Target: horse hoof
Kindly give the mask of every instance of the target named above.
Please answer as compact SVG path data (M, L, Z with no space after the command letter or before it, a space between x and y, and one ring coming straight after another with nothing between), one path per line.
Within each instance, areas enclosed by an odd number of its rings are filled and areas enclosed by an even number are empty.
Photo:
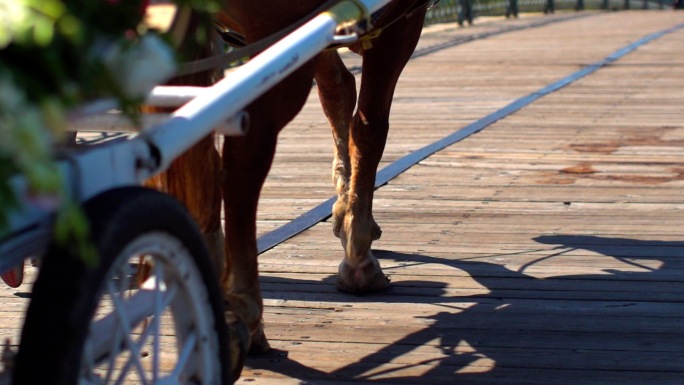
M339 267L338 277L336 286L339 291L352 294L363 294L383 291L389 287L390 280L382 271L377 260L371 256L371 259L354 268L349 265L346 260L342 261Z
M249 355L254 355L263 354L267 352L271 349L270 345L265 335L263 328L263 322L252 336L249 349Z
M372 238L374 241L380 239L382 234L382 231L380 226L374 221L373 220L372 234Z
M232 376L232 382L236 382L240 376L244 366L250 342L249 331L245 323L241 321L231 312L226 312L226 320L229 333L230 364L230 368Z

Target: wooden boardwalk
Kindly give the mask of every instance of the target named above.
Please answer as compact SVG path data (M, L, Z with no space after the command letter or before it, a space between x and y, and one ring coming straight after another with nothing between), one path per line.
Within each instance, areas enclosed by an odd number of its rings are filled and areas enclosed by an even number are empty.
M251 358L238 384L575 384L684 384L684 30L680 29L646 44L617 61L546 96L477 133L425 159L376 191L375 216L385 233L373 247L393 285L383 294L356 297L336 292L332 279L343 252L326 221L260 255L266 331L274 350L265 356ZM559 13L553 16L525 15L516 20L492 19L464 29L451 25L427 27L415 59L410 62L398 87L383 167L404 156L581 69L650 34L684 23L684 12L632 11L608 13ZM330 175L332 142L314 90L304 111L282 134L276 159L260 204L259 231L262 235L293 219L334 195ZM0 337L17 339L30 287L28 283L17 290L1 287ZM359 65L358 59L349 56L349 66Z
M684 384L684 31L680 30L654 41L597 72L543 98L474 135L429 157L376 192L375 215L385 233L373 246L394 286L384 294L355 297L338 293L331 282L342 253L327 221L259 256L266 302L265 329L276 351L266 357L251 359L240 383L281 384L413 383L425 384ZM547 21L547 17L524 17L518 20L476 24L473 28L434 27L425 31L419 52L428 52L409 63L397 91L383 166L580 69L649 34L684 22L684 12L624 12L595 14L502 34L457 45L464 37ZM331 140L314 91L308 106L282 136L278 155L262 201L260 231L266 232L332 196L330 177ZM553 18L577 17L564 13Z

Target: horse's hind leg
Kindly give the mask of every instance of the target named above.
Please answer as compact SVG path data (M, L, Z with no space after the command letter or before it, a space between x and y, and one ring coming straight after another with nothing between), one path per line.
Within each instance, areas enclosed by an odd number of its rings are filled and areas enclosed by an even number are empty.
M373 47L363 52L363 64L362 81L359 94L358 110L352 121L349 142L349 150L351 170L346 210L340 236L345 252L345 257L339 267L338 288L343 291L356 293L378 291L386 288L389 282L383 273L377 260L371 252L371 244L376 235L376 225L372 213L372 203L376 171L384 149L389 127L389 113L396 84L418 41L423 22L425 9L416 11L411 17L401 19L386 29L373 43Z
M333 232L338 238L347 206L347 194L349 185L350 169L350 163L348 146L350 125L356 103L356 84L354 76L346 67L336 50L320 53L318 60L315 77L319 97L323 110L331 125L334 147L332 170L332 178L338 197L332 211Z
M347 195L351 170L349 154L349 131L357 98L355 78L342 61L337 51L326 51L319 55L315 78L321 103L323 110L331 125L334 144L334 149L332 171L332 179L338 195L332 211L333 229L335 236L339 237L347 206ZM374 223L374 240L381 237L381 228Z

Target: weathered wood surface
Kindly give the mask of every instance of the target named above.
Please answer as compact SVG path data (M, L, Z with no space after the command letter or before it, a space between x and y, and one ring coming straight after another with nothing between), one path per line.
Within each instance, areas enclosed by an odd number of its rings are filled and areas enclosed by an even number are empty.
M326 221L260 256L266 327L274 352L250 359L239 384L347 384L352 383L471 384L684 384L684 121L684 31L680 30L646 45L605 68L539 101L421 162L376 192L375 217L383 228L383 238L373 245L394 285L386 293L357 297L336 293L332 279L343 252ZM585 66L650 33L684 22L683 12L633 11L614 13L559 13L553 16L525 15L516 20L497 19L465 28L448 25L426 28L416 59L410 62L397 89L388 144L381 167ZM265 234L334 195L330 175L332 140L314 88L307 106L281 136L277 156L260 203L259 234ZM16 290L0 287L0 337L17 340L30 284ZM505 32L461 44L470 37L539 23L537 27ZM349 66L358 66L359 60L349 55Z
M322 223L260 256L266 305L266 330L276 351L267 357L252 359L240 383L285 384L409 383L423 384L684 384L684 156L684 31L679 31L646 45L608 67L538 101L477 134L426 159L376 192L375 216L385 232L374 247L394 285L387 293L356 298L335 292L332 279L342 254L329 222ZM397 89L389 141L381 167L579 69L648 34L684 22L684 14L669 12L627 12L599 14L502 34L430 52L410 62ZM314 91L308 106L282 135L278 154L261 203L259 228L263 234L333 195L329 173L331 140ZM545 19L531 16L467 28L433 27L424 34L420 48L447 46L463 36Z

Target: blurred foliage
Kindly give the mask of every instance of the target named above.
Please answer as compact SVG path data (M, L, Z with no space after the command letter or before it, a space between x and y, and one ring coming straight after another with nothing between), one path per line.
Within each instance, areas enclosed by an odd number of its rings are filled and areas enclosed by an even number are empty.
M134 120L147 90L173 73L177 60L168 38L146 28L143 19L148 0L0 0L0 117L0 240L8 230L8 219L11 213L16 213L21 199L27 199L57 211L55 234L59 242L72 242L79 255L92 259L92 250L87 243L88 227L78 205L68 200L64 193L64 184L55 161L55 144L64 140L69 111L85 103L102 98L112 98L118 101L120 108ZM211 15L218 10L218 2L213 0L176 0L177 4L190 7L195 11L205 15L208 23ZM17 196L11 180L18 175L25 177L26 189Z

